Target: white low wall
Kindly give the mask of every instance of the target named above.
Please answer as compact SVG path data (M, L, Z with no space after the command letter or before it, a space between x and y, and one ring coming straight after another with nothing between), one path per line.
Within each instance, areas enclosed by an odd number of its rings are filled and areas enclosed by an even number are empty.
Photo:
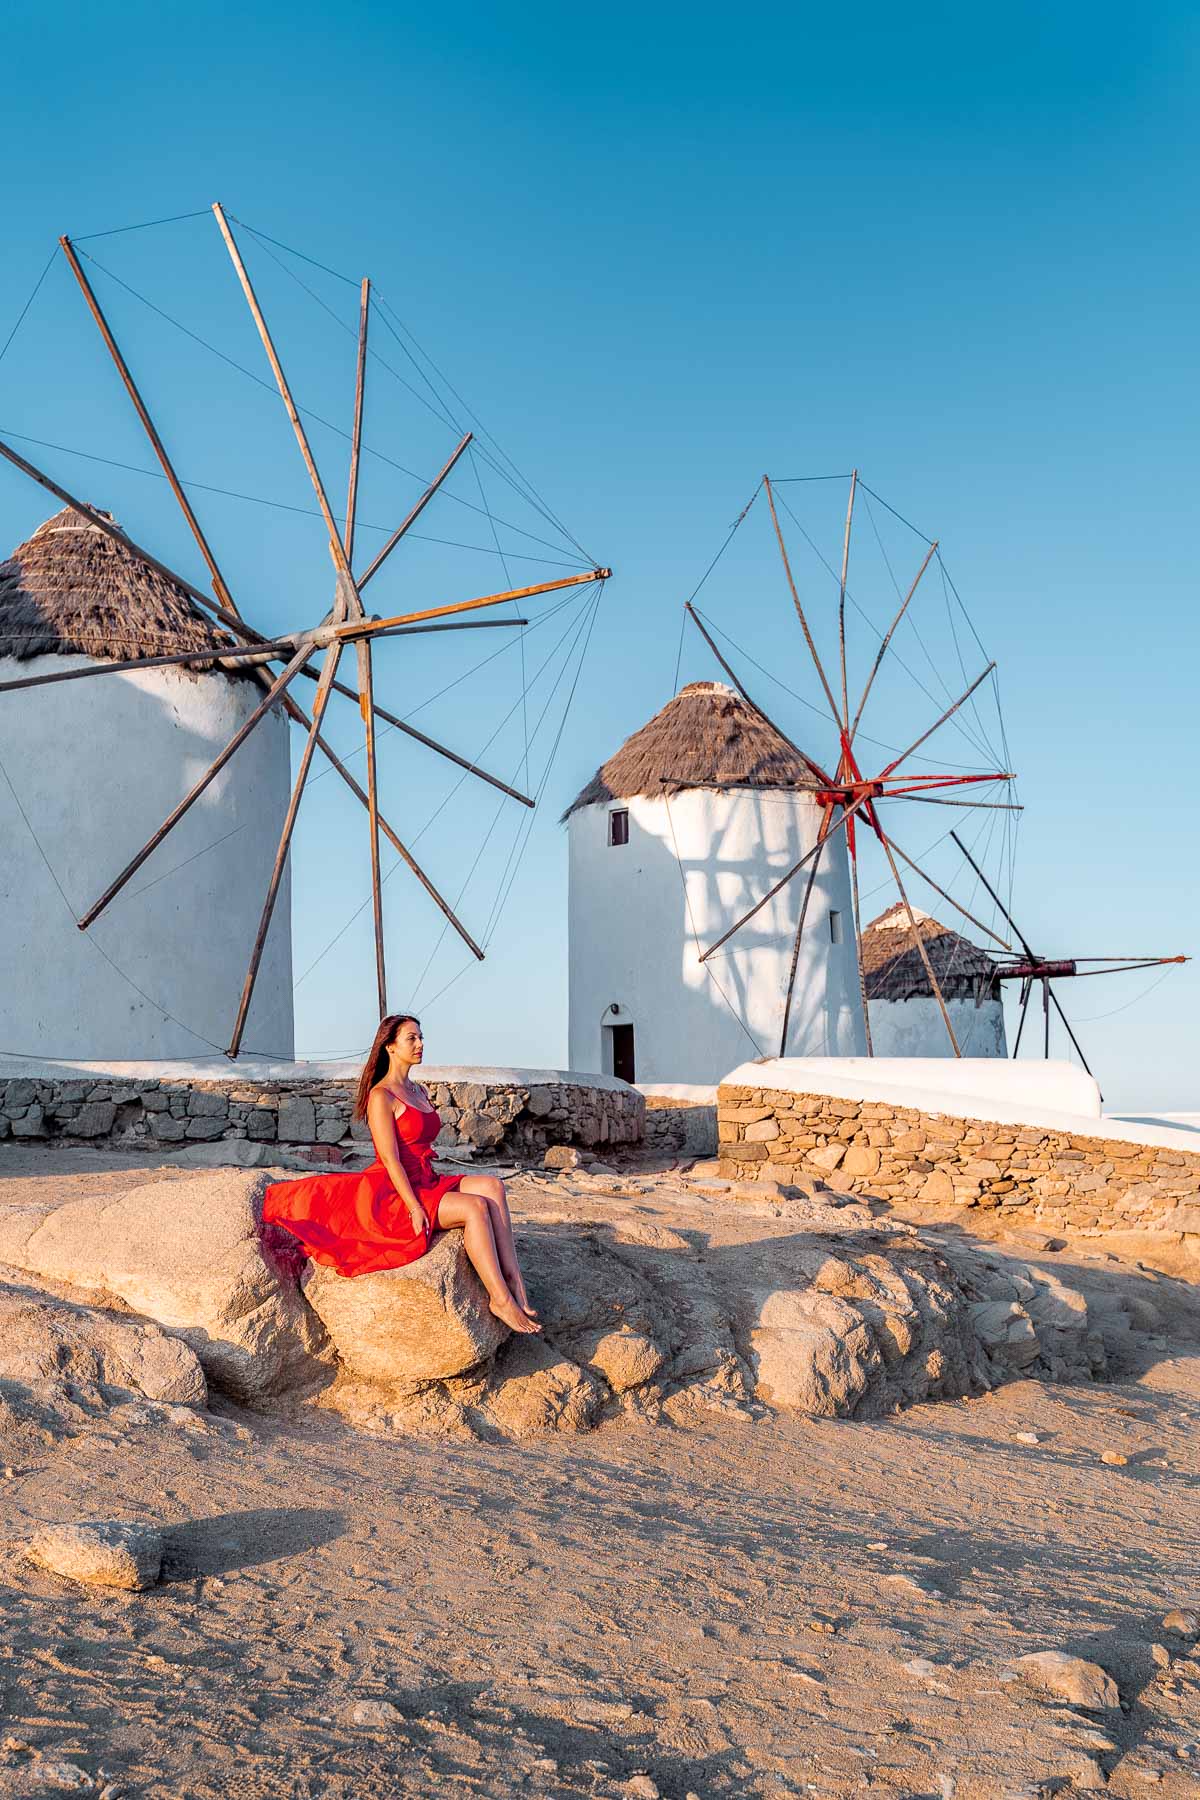
M935 1115L946 1115L992 1123L1042 1127L1097 1139L1197 1152L1196 1131L1102 1117L1098 1085L1082 1071L1063 1062L917 1059L816 1058L768 1060L744 1063L722 1079L721 1087L828 1096L849 1101L876 1101Z
M271 1061L246 1057L232 1061L222 1056L195 1062L180 1059L129 1061L41 1060L0 1055L0 1080L22 1078L57 1081L79 1079L89 1075L120 1081L229 1082L247 1086L320 1082L357 1082L363 1064L360 1058L331 1061ZM413 1076L422 1084L474 1082L487 1086L508 1085L528 1087L561 1085L629 1093L628 1085L611 1076L552 1069L465 1065L420 1065L416 1066Z

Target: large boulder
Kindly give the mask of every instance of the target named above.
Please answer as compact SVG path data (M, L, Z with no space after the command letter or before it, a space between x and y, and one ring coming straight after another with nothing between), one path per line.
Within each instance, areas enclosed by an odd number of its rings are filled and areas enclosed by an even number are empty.
M195 1352L212 1382L238 1399L256 1401L313 1380L323 1336L286 1263L264 1245L260 1228L265 1175L226 1169L141 1185L116 1197L74 1200L58 1206L0 1209L0 1262L83 1292L101 1305L111 1297L182 1338Z
M731 1295L741 1347L753 1374L757 1398L774 1408L828 1417L879 1416L900 1405L976 1391L990 1385L989 1368L972 1326L967 1298L945 1262L900 1239L884 1243L863 1232L832 1247L818 1237L797 1236L756 1246L738 1258L737 1291Z
M18 1277L14 1282L0 1282L0 1385L15 1384L19 1389L38 1391L43 1383L67 1384L73 1392L95 1392L99 1398L114 1390L121 1397L139 1396L160 1403L204 1406L208 1397L205 1376L196 1355L186 1343L144 1322L84 1306L21 1285Z
M395 1269L347 1278L319 1264L309 1264L301 1280L305 1299L320 1320L344 1368L359 1379L387 1386L411 1387L459 1375L490 1358L510 1333L490 1310L487 1294L465 1255L460 1231L436 1233L429 1252L415 1261Z

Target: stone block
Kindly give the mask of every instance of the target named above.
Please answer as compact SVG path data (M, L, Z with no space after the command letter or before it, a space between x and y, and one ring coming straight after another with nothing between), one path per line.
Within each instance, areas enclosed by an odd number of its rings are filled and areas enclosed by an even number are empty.
M190 1118L186 1124L185 1135L189 1140L214 1141L222 1137L227 1127L227 1119L223 1117L213 1117L202 1116Z
M921 1202L928 1204L940 1204L951 1203L954 1198L954 1187L948 1174L939 1169L934 1169L925 1179L919 1188L917 1196Z
M504 1128L497 1120L482 1112L469 1111L463 1114L459 1121L458 1128L459 1134L468 1142L478 1148L490 1148L500 1143L504 1134ZM585 1141L594 1141L585 1134Z
M176 1118L168 1113L158 1113L152 1115L149 1122L153 1136L161 1142L176 1142L184 1139L187 1129L185 1121L181 1118Z
M22 1117L14 1119L11 1127L13 1136L19 1138L41 1139L49 1136L41 1104L29 1105Z
M546 1087L534 1087L529 1092L526 1109L533 1118L546 1118L553 1109L553 1098L551 1093Z
M578 1168L582 1165L582 1158L578 1149L573 1146L557 1145L549 1148L545 1153L542 1166L554 1170L562 1170Z
M345 1123L339 1116L319 1122L317 1129L317 1142L326 1144L339 1143L345 1133Z
M164 1548L163 1532L150 1525L123 1521L105 1521L43 1527L26 1548L26 1555L40 1567L83 1584L133 1591L145 1590L155 1585L160 1577Z
M840 1173L847 1177L870 1177L878 1172L880 1160L879 1151L874 1148L853 1144L846 1151L840 1162Z
M228 1100L225 1094L216 1092L192 1091L187 1098L187 1113L189 1117L226 1117L228 1113Z
M276 1136L276 1124L274 1112L270 1108L254 1106L248 1110L245 1121L247 1137L253 1141L273 1141Z
M310 1143L316 1140L316 1117L313 1102L305 1096L289 1094L281 1098L278 1114L277 1135L279 1142L292 1143Z
M755 1143L763 1143L770 1142L779 1137L780 1133L779 1123L771 1118L763 1118L747 1124L745 1130L745 1141Z
M168 1096L157 1089L147 1089L142 1092L140 1097L143 1107L147 1112L158 1113L168 1111Z
M843 1143L827 1145L809 1152L806 1161L827 1174L838 1168L847 1152Z
M89 1102L82 1105L76 1117L70 1120L66 1130L69 1135L81 1137L95 1137L107 1135L112 1129L116 1114L116 1104L110 1102Z

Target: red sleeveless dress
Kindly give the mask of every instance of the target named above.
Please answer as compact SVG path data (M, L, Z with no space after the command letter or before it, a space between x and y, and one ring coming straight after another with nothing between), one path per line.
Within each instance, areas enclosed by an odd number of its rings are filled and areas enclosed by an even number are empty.
M420 1258L429 1249L431 1233L437 1228L438 1207L444 1194L460 1185L465 1176L436 1174L431 1146L440 1128L439 1113L409 1106L394 1120L400 1161L428 1222L421 1232L414 1231L407 1206L396 1192L384 1165L378 1161L359 1173L334 1173L274 1184L266 1189L262 1221L291 1233L308 1256L348 1277L398 1267Z

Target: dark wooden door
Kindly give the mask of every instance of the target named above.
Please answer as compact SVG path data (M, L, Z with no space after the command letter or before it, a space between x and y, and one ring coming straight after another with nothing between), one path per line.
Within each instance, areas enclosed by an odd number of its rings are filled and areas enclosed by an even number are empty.
M612 1026L613 1072L616 1077L632 1085L635 1080L635 1063L634 1026L630 1024Z

